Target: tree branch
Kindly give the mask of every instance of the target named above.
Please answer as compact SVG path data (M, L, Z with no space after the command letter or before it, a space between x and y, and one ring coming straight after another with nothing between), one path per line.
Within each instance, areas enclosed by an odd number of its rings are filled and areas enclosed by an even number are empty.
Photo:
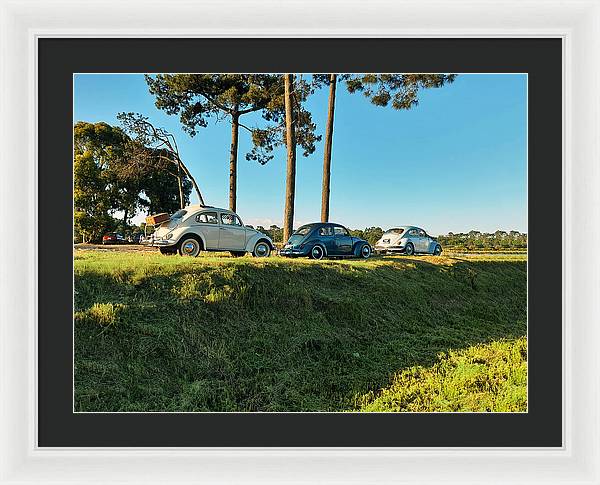
M254 131L254 130L246 126L241 123L238 122L238 125L243 128L250 132L251 133L255 132Z

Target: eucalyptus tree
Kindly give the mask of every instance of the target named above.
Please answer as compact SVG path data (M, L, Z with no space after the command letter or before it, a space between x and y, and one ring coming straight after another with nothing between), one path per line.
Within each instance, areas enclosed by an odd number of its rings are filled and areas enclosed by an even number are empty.
M260 113L266 122L276 121L281 115L277 113L283 97L283 81L280 75L260 74L160 74L155 76L145 75L150 92L156 99L155 105L169 114L179 115L183 129L193 136L197 135L198 129L208 126L209 119L221 120L226 119L231 123L231 140L229 154L229 208L235 212L237 197L237 171L239 128L244 128L252 134L252 140L260 139L260 135L256 138L255 130L241 123L241 118L251 113ZM248 156L264 164L268 159L262 158L263 152L258 150Z
M430 88L438 88L454 81L456 75L452 74L333 74L313 74L313 84L318 87L325 85L329 86L328 109L328 114L325 143L323 170L321 217L321 222L328 222L329 216L332 145L336 91L336 84L340 81L345 81L347 90L351 93L361 93L377 106L386 107L391 103L392 108L398 110L407 110L418 105L418 94L420 90Z
M286 130L285 139L287 151L286 184L285 206L284 210L283 229L283 240L287 241L293 231L293 223L295 200L296 155L296 131L294 111L294 96L293 75L288 73L284 75L284 83L285 91L284 95L285 113L285 122Z

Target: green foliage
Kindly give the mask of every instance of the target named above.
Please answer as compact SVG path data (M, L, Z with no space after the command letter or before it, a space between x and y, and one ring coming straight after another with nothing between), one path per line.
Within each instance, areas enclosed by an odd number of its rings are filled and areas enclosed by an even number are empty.
M283 243L283 229L276 225L272 225L267 229L261 226L257 226L257 230L267 235L271 238L273 242L278 243Z
M265 120L271 121L279 112L280 99L283 94L283 84L280 75L254 74L159 74L154 76L149 75L145 76L150 91L156 98L156 107L165 111L169 114L179 115L183 127L192 136L196 135L198 127L206 127L210 118L225 114L241 116L251 112L259 111Z
M263 164L273 158L272 151L278 146L286 146L285 105L282 88L281 94L275 98L270 108L268 120L272 122L266 129L254 128L252 132L253 148L246 156L246 160L253 160ZM303 149L303 156L307 157L315 151L317 142L321 140L322 136L316 134L316 125L312 120L312 114L304 108L303 104L314 91L312 84L303 79L303 76L292 76L293 82L292 100L295 131L295 144ZM283 80L281 80L283 88Z
M129 231L129 220L140 208L147 208L153 212L173 212L179 209L179 200L177 179L168 170L168 163L161 159L155 149L147 147L135 142L120 128L103 123L90 123L79 121L74 126L74 227L76 240L84 240L88 242L98 242L103 234L115 230L119 223L112 216L117 212L124 213L121 228L124 234ZM183 182L184 197L188 202L192 184L184 177ZM146 164L137 163L140 151L145 153Z
M120 174L125 180L139 180L138 188L143 191L146 198L140 200L140 205L148 207L148 213L166 212L171 213L181 208L182 203L179 192L178 177L182 178L183 206L188 205L193 183L193 178L180 158L175 137L164 128L156 127L150 123L147 117L137 113L128 113L122 112L116 116L126 131L132 138L130 145L128 163L122 167ZM202 202L201 194L198 189L198 196Z
M452 394L462 383L477 394L480 408L524 410L523 383L525 378L518 353L524 344L493 344L488 350L477 345L519 339L526 335L527 273L525 256L456 258L440 257L378 257L367 260L327 261L239 258L209 255L191 259L146 253L75 252L75 408L79 411L330 411L359 410L365 402L356 396L380 396L379 390L394 386L394 376L409 370L411 389L423 388L419 398L421 410L449 409L468 410L477 406L465 393ZM469 271L477 273L476 290L471 286ZM441 352L451 356L441 364L438 356ZM412 369L421 368L422 382ZM441 395L435 381L445 389ZM467 353L449 353L471 348Z
M364 230L350 230L351 236L359 237L368 241L371 246L374 246L377 241L381 238L384 232L380 227L369 227Z
M111 130L109 125L102 123L96 125L80 122L74 126L75 149L74 154L74 226L76 235L86 241L98 240L101 236L112 225L113 219L108 213L114 209L114 202L111 196L115 192L114 183L114 177L110 173L111 162L120 156L123 140L118 132Z
M74 146L76 154L88 153L101 169L107 168L110 164L120 161L125 157L126 146L128 141L128 137L120 128L112 126L104 122L94 123L90 123L79 121L74 125Z
M156 97L156 106L170 114L179 115L182 126L191 136L195 136L200 128L207 127L210 119L220 120L226 116L235 123L246 114L255 112L260 114L265 124L261 127L250 127L240 125L250 133L253 147L246 155L246 159L264 164L273 158L272 152L278 146L285 145L285 113L283 96L284 90L282 75L274 74L159 74L154 76L146 75L146 80L150 93ZM314 152L316 144L322 137L315 134L316 128L310 113L302 107L302 103L310 93L310 84L297 79L295 91L297 106L297 144L303 148L305 157Z
M361 93L375 105L385 107L391 102L392 107L397 110L408 109L418 105L418 94L421 89L438 88L454 81L457 75L451 74L361 74L346 77L346 85L349 93Z
M509 231L509 232L498 230L493 233L483 233L473 230L466 233L450 233L438 236L437 239L445 249L464 250L470 251L479 250L522 250L527 249L527 235L516 231Z
M180 209L180 204L177 179L173 175L166 171L157 171L151 176L145 179L143 186L143 192L147 200L142 200L141 205L146 208L147 214L155 214L164 212L172 214ZM183 178L184 205L189 204L192 185L188 178Z

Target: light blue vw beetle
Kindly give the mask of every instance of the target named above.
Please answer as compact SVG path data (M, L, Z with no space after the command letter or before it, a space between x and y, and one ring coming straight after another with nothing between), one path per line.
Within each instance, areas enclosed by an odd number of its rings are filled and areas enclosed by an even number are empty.
M441 254L442 248L439 242L434 238L430 236L421 228L414 226L400 226L400 227L389 229L383 235L377 242L374 248L376 253L383 254L403 253L407 255L419 254L431 254L437 256Z

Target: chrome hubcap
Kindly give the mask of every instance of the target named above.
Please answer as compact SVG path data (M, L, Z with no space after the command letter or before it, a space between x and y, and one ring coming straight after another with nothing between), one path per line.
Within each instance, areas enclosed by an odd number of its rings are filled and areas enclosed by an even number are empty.
M192 241L186 241L183 246L183 251L186 255L190 255L195 254L196 250L196 244Z
M370 248L367 246L363 246L362 251L363 256L368 257L370 254Z
M256 254L259 256L264 257L268 253L268 249L266 245L262 243L256 246Z
M312 254L315 259L319 259L321 257L322 253L320 248L318 247L316 247L312 249Z

